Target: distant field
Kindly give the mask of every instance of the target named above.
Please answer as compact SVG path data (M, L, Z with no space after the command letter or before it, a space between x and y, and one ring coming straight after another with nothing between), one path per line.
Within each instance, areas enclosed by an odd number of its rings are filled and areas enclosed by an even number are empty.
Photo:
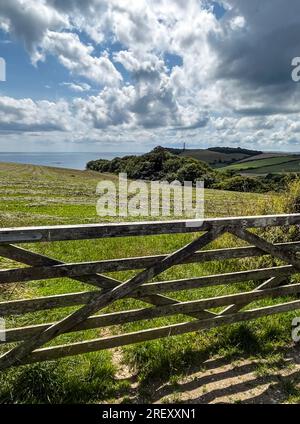
M262 152L258 151L239 148L221 147L215 147L217 148L201 149L186 149L184 150L168 148L171 153L181 156L189 157L206 162L211 166L216 168L228 165L244 159L246 160L252 157L262 154Z
M290 156L278 156L266 158L262 158L257 160L252 160L244 161L228 166L224 169L256 174L278 173L291 172L300 172L299 162L300 163L300 155L292 155Z
M274 152L267 152L261 154L245 158L240 161L240 163L245 162L255 161L257 160L273 158L280 157L291 157L296 156L291 154L286 154Z
M246 173L253 174L257 174L259 170L260 175L261 174L274 173L284 173L295 172L299 173L300 171L300 157L298 160L294 160L287 162L286 162L279 164L275 164L271 166L263 167L254 170L248 169L250 170Z
M0 163L0 226L5 227L27 225L86 223L111 220L113 218L99 218L96 213L96 204L97 198L96 189L97 183L105 178L118 182L118 176L109 174L102 174L92 171L82 171L31 165L13 164ZM205 194L205 212L208 217L229 215L236 216L246 213L248 204L255 205L267 196L254 193L243 193L206 189Z
M180 156L190 157L208 163L213 168L228 170L232 170L244 174L264 175L270 173L277 173L300 172L299 166L300 160L300 154L294 154L275 152L266 152L262 153L245 149L233 148L216 148L216 150L202 149L187 149L184 151L177 150L176 154Z
M221 166L232 161L233 160L241 160L247 158L249 158L249 156L244 154L238 153L233 153L229 155L224 153L198 149L189 149L179 155L182 156L191 157L208 163L212 165L217 165Z

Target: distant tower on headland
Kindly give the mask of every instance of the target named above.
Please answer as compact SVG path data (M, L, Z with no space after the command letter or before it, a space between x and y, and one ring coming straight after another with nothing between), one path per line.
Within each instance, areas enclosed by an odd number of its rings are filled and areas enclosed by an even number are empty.
M183 152L185 152L186 148L186 143L184 141L183 146Z

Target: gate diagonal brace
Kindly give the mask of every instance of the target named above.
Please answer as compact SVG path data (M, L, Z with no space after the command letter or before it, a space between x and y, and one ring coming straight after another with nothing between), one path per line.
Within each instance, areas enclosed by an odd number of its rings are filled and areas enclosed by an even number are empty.
M300 271L300 263L296 256L294 251L290 251L286 249L284 251L271 243L245 229L236 227L229 227L228 232L232 234L245 241L254 245L264 252L268 253L285 261L292 265ZM277 277L273 277L269 279L254 289L253 291L259 291L280 286L282 283L288 279L288 277L279 276ZM218 315L222 316L234 313L239 311L250 303L247 302L232 305L226 308L221 312Z
M173 266L190 257L196 251L202 248L223 234L226 230L222 227L212 227L210 230L182 248L169 255L152 266L144 270L125 282L120 284L109 291L99 294L99 297L92 299L84 306L40 333L20 344L0 357L0 369L5 369L19 362L36 349L52 340L56 337L86 320L88 317L118 300L128 295L136 288Z
M34 266L47 266L64 265L66 263L35 252L32 252L26 249L12 245L0 245L0 255L9 259L14 260L27 265ZM72 277L72 279L85 284L89 284L102 289L102 294L108 291L122 283L121 281L98 273L99 274L93 274L82 276ZM180 303L180 301L161 294L152 294L154 295L142 296L133 296L134 299L139 300L154 306L163 306ZM196 313L190 314L187 316L198 319L204 319L216 316L215 313L204 310Z

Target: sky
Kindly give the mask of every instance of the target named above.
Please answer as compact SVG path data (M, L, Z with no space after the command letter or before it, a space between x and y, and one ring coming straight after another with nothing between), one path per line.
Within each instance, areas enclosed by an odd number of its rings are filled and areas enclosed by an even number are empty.
M6 81L0 81L0 152L87 151L120 152L144 152L158 145L180 147L185 142L188 148L204 148L216 146L243 147L267 151L300 151L300 84L292 80L292 59L300 56L300 0L221 0L217 1L203 0L0 0L0 57L6 62Z

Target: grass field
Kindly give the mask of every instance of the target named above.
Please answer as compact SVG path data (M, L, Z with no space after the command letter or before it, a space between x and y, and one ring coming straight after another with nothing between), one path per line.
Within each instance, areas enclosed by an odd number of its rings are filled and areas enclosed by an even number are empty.
M282 173L293 172L300 172L300 155L290 155L288 156L277 156L265 158L265 157L256 160L252 159L247 161L244 160L238 163L225 167L226 170L231 170L243 173L252 174Z
M246 154L236 153L227 154L203 149L204 150L198 149L189 149L179 155L194 158L206 162L211 165L218 166L222 166L222 164L229 163L234 160L241 160L245 158L250 158Z
M276 164L268 166L262 166L262 167L255 170L248 169L247 173L252 174L256 174L259 172L260 174L277 173L286 173L295 172L299 173L300 171L300 159L295 159L297 160L292 160L287 162L283 162L279 164Z
M247 323L129 346L125 348L83 355L66 359L8 370L0 375L0 402L29 403L79 403L152 401L156 389L161 383L176 386L176 381L195 364L199 365L208 358L218 354L236 361L250 356L258 360L258 370L262 360L280 363L281 357L277 350L289 344L291 319L295 312ZM27 165L0 164L0 227L52 224L71 224L101 222L96 213L96 185L103 176L94 172L66 170ZM139 256L171 252L192 240L196 235L152 236L140 238L111 239L26 245L30 249L67 262L91 261L111 258ZM280 212L276 196L247 193L236 193L206 190L206 216L233 216ZM175 279L242 270L277 263L268 259L255 259L235 260L176 266L161 275L158 279ZM69 279L52 280L32 282L26 285L15 284L5 286L1 292L1 299L19 299L87 290L88 286ZM252 281L232 286L221 286L170 294L180 300L189 300L234 292L255 287ZM48 311L11 318L8 325L16 327L32 323L50 322L62 318L75 308L62 308L55 311ZM92 330L60 336L52 344L79 340L110 334L118 334L120 328L115 327L103 330ZM182 317L171 317L123 325L122 332L179 322ZM135 300L123 300L105 310L110 311L140 307L142 303ZM237 244L230 236L225 235L210 247L232 246ZM0 257L1 268L13 268L20 265ZM135 273L131 271L111 274L121 280L127 279ZM293 392L293 402L299 394L296 386L285 393L288 402ZM134 391L131 379L120 375L120 367L135 378ZM268 305L272 300L263 300L254 305ZM282 234L271 233L272 241ZM108 174L105 178L117 179Z
M264 159L266 159L279 157L296 156L290 153L288 155L288 153L270 152L266 152L264 153L263 153L246 158L239 161L239 163L254 161Z
M198 160L203 161L209 164L213 167L223 167L230 164L235 161L240 161L250 159L255 157L254 154L258 156L265 155L257 151L253 151L245 149L235 148L223 148L217 147L210 149L191 149L179 150L178 148L176 154L180 156L190 157ZM169 149L170 152L174 153L174 149Z
M284 164L298 159L296 157L288 156L280 156L278 157L274 157L263 159L247 161L248 162L243 162L228 166L226 169L238 170L242 170L259 169L263 167L267 167L275 165Z

